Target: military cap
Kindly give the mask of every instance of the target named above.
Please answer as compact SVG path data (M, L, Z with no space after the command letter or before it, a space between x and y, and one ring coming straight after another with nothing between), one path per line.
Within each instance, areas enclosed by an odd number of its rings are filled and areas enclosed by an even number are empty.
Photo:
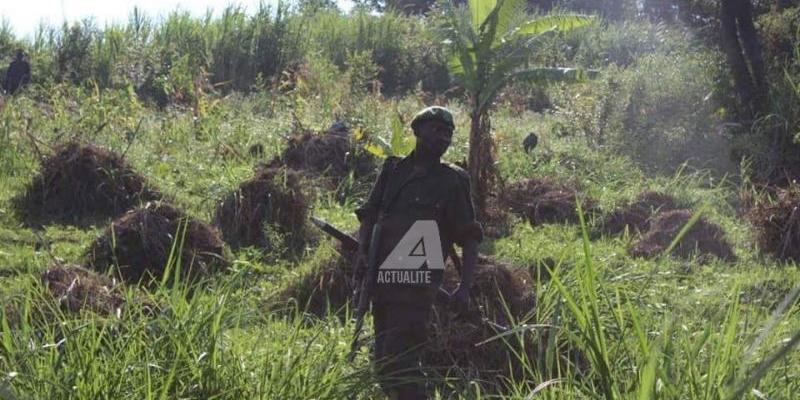
M438 106L431 106L419 111L414 117L411 122L411 129L416 130L419 124L425 121L437 120L446 124L452 129L455 129L452 113L446 108Z

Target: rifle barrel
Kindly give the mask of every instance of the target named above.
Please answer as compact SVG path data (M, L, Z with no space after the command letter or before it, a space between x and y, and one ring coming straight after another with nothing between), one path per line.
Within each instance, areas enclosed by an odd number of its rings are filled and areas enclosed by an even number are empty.
M358 243L357 239L335 227L329 223L317 217L311 216L310 218L312 222L324 232L338 240L345 247L354 250L358 248Z

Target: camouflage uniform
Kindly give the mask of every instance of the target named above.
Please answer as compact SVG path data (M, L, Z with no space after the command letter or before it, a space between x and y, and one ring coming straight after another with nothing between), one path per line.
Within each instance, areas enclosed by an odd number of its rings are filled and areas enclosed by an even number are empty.
M427 239L410 248L409 255L441 254L444 262L453 244L463 245L466 240L482 240L482 231L475 218L470 192L468 175L460 168L439 162L426 170L414 172L413 153L402 159L391 157L387 159L367 201L356 212L360 221L377 221L382 224L382 234L379 240L377 263L383 267L390 264L388 259L418 221L435 221L438 228L440 249L432 249ZM398 270L381 269L375 286L373 308L375 336L374 359L382 387L388 392L395 391L401 399L425 399L424 376L419 367L421 349L428 337L428 321L430 310L443 277L443 271L425 261L420 268L414 265Z

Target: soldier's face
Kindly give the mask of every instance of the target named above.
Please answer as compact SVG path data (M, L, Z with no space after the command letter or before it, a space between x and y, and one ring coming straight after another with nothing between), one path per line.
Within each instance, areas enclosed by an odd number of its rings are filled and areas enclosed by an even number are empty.
M441 157L448 149L452 141L453 130L451 129L449 125L439 121L425 121L419 125L417 132L417 139L418 143L434 156Z

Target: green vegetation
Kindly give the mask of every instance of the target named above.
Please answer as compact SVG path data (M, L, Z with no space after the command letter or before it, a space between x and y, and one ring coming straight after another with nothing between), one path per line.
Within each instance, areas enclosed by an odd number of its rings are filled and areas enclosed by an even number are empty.
M453 52L449 67L464 88L470 109L470 133L468 165L477 215L486 216L487 198L495 187L498 173L495 167L494 145L491 134L490 108L501 91L513 80L519 80L546 83L550 81L576 81L584 79L587 73L581 70L552 67L528 67L529 56L546 36L562 31L567 31L590 24L592 19L586 16L553 14L520 21L519 15L524 15L525 3L520 0L500 0L496 1L470 1L467 7L457 7L448 3L444 6L446 22L442 30Z
M252 174L253 165L277 155L286 145L284 137L304 127L322 131L339 118L361 135L388 144L375 153L391 153L407 146L400 125L426 104L442 104L454 109L457 129L447 160L454 162L467 158L473 104L463 102L462 88L451 88L447 62L450 53L438 35L445 21L439 8L424 17L362 11L347 16L325 7L300 10L280 7L248 15L233 7L218 17L198 19L177 12L159 23L135 11L127 24L100 29L88 22L43 32L27 47L34 69L34 83L17 96L2 97L0 120L0 399L186 398L199 399L342 399L355 392L366 398L381 398L364 350L352 365L345 362L353 323L333 314L321 320L298 309L276 310L279 291L337 254L331 240L310 245L296 258L265 257L257 248L236 249L230 271L198 282L125 289L128 305L115 314L64 312L39 281L39 273L58 261L77 263L110 220L86 227L61 225L27 226L12 205L39 170L40 156L71 139L103 146L118 153L172 202L196 218L211 222L217 203ZM500 177L507 182L535 176L573 183L604 212L632 200L645 189L667 192L721 226L735 249L736 261L631 257L627 250L638 235L592 236L599 216L587 210L580 224L533 225L514 215L510 236L484 241L480 251L533 271L537 306L500 340L512 341L525 334L544 344L543 359L526 361L524 376L510 377L502 395L514 399L734 399L793 399L800 389L800 353L795 348L800 330L800 269L760 253L740 193L756 193L750 177L771 157L766 130L796 131L800 69L797 65L798 42L790 8L783 16L761 14L770 75L793 85L773 88L770 113L749 124L736 120L724 58L695 26L605 15L590 25L546 37L528 53L528 65L566 65L599 70L598 78L567 85L511 82L488 108ZM353 211L366 194L367 183L344 181L336 191L320 191L311 212L349 231L358 226ZM452 380L437 383L437 399L498 397L453 371ZM0 25L0 58L8 59L19 42ZM567 342L583 356L570 366L553 354ZM530 131L539 134L539 147L527 155L520 144ZM144 291L160 307L154 314L137 302ZM247 152L254 143L263 145L264 156Z

